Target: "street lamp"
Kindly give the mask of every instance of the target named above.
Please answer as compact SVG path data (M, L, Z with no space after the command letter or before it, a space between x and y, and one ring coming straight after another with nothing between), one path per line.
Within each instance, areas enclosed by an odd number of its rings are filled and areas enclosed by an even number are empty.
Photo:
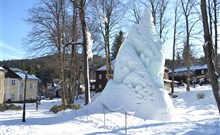
M25 122L25 116L26 102L26 90L27 76L27 71L24 71L25 75L25 80L24 91L23 104L23 113L22 122Z

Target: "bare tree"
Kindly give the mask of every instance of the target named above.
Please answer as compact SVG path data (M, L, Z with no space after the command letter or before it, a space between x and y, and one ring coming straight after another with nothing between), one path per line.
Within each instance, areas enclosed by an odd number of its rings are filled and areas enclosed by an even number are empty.
M162 42L162 43L166 43L165 42L167 38L168 30L168 26L169 20L165 14L167 10L167 7L169 3L169 0L142 0L141 4L142 3L145 6L149 8L152 14L154 20L153 21L154 24L157 31L158 35Z
M98 25L100 31L102 35L104 42L103 41L106 57L106 61L107 75L107 79L112 79L113 75L113 70L111 65L110 52L110 40L113 36L113 33L116 32L116 29L119 28L119 23L124 15L123 4L118 0L93 0L91 1L94 9L94 18L97 20L99 20Z
M212 38L213 36L214 40L214 49L215 51L214 56L214 60L216 64L218 60L217 61L218 56L217 58L218 48L218 22L217 16L219 13L218 14L217 10L219 3L217 3L217 0L210 0L207 2L208 8L207 6L208 10L208 16L209 20L210 24L209 22L210 34ZM214 65L217 67L215 68L218 68L218 64Z
M64 56L63 39L66 31L65 29L66 21L65 21L67 14L65 6L65 0L56 1L52 0L41 0L39 5L36 6L29 10L29 14L30 14L29 18L27 18L27 22L33 25L33 30L29 33L26 44L30 45L30 49L34 50L34 51L39 54L50 53L51 55L51 52L58 55L58 64L61 72L60 73L60 77L62 81L62 104L65 105L67 104L66 97L67 97L65 87L64 63ZM45 53L40 53L43 52Z
M185 20L185 29L186 27L185 32L186 36L184 44L186 49L184 53L185 57L186 55L185 60L187 68L187 85L186 90L189 91L190 91L190 68L191 64L190 55L190 39L191 33L195 25L199 20L200 19L193 20L195 19L191 19L196 17L194 15L193 17L193 12L195 11L193 11L195 4L195 3L190 0L180 0L180 5L183 12L183 13Z
M220 114L220 95L218 83L218 76L216 71L215 64L217 64L218 63L214 63L213 58L214 60L214 52L212 38L210 32L210 27L208 19L206 3L206 0L201 0L201 9L203 24L204 33L204 37L205 43L203 47L204 49L206 60L208 64L208 74L211 81L213 93L218 107L219 112Z
M72 44L69 45L71 46L66 46L67 51L67 54L71 54L69 55L67 55L66 64L67 69L69 69L66 72L68 79L67 77L68 87L68 104L74 103L74 97L78 92L78 87L77 87L80 81L79 76L80 78L82 64L81 63L81 57L77 52L78 48L76 45ZM78 25L78 14L77 7L76 9L73 5L72 10L72 20L70 26L70 36L68 37L72 37L67 41L67 43L70 39L72 43L76 42L80 37L81 33L79 32Z
M57 59L58 63L57 64L60 72L61 85L61 89L62 105L68 106L74 102L74 97L76 89L76 83L79 82L79 73L81 65L81 60L80 57L82 56L77 53L78 48L77 44L71 44L77 41L81 36L82 32L80 32L78 15L79 13L74 6L71 7L67 0L53 1L55 0L41 0L41 3L37 5L29 11L30 17L26 20L34 26L32 30L29 34L27 43L30 44L32 49L38 53L38 50L42 51L46 50L48 54L52 53L58 55Z
M220 10L218 9L217 8L218 5L219 7L220 8L220 2L218 3L217 4L217 0L213 0L214 6L213 10L214 14L214 24L215 38L215 43L214 41L215 45L215 55L216 69L218 68L218 63L217 65L218 61L218 56L217 58L218 54L218 50L217 52L218 48L218 29L217 26L218 28L218 23L217 14L219 14L219 13L218 11L217 13L217 9L219 11Z
M175 5L174 14L174 20L173 35L173 46L172 50L173 48L172 61L172 81L171 94L170 92L171 96L174 92L174 80L175 74L174 70L175 66L175 57L176 51L175 53L176 49L177 39L178 38L180 33L179 30L178 26L180 19L180 14L177 13L179 13L178 10L178 0L177 0Z
M89 104L91 100L90 98L90 94L89 79L89 70L88 65L89 67L88 60L89 59L88 56L89 38L85 16L86 16L86 0L70 0L79 11L79 13L81 24L82 32L83 42L82 46L83 44L83 56L84 74L85 90L85 104Z
M140 23L141 19L141 13L142 11L143 13L142 8L140 5L140 1L134 0L129 0L126 5L128 5L127 10L128 8L127 15L128 17L127 17L129 21L133 22L137 24ZM129 17L131 16L132 16L134 17Z

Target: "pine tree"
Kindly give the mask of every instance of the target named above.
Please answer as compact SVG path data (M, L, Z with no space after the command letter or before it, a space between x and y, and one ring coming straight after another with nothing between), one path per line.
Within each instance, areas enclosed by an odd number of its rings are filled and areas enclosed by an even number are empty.
M184 62L184 63L186 66L188 61L188 65L191 66L192 65L192 61L193 57L192 52L190 46L185 44L183 50L183 54L182 55Z
M35 75L36 75L36 72L34 64L33 63L30 67L30 74Z
M120 34L116 34L115 39L113 43L113 45L111 49L111 60L115 59L119 50L120 47L123 42L125 37L124 38L124 34L121 30L119 33Z

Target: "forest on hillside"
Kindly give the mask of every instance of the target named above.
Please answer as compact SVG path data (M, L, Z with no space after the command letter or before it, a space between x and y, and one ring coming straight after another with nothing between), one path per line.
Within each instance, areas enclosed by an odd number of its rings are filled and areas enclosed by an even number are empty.
M60 72L57 64L57 56L55 55L51 55L49 56L41 57L30 59L11 60L0 61L0 66L4 66L2 65L12 68L18 68L24 71L25 70L27 70L29 74L35 75L35 76L39 78L44 85L48 84L46 83L50 83L54 80L52 79L60 79L59 75ZM95 79L95 70L97 70L97 69L105 64L104 61L105 60L103 57L95 55L90 61L90 73L91 79Z
M53 79L59 79L59 69L57 65L58 64L57 61L56 55L49 55L51 56L40 57L31 59L11 60L0 61L0 65L2 66L4 65L11 68L18 68L22 70L27 70L28 72L29 73L36 76L46 83L51 83ZM95 70L96 70L105 64L105 58L101 57L102 56L95 55L90 61L90 75L91 79L95 79ZM197 58L193 57L191 64L192 65L199 65L206 64L205 58L203 57ZM181 55L179 55L175 61L175 68L181 67L185 67L186 66L186 62L185 64ZM168 59L165 60L165 65L166 67L171 69L172 64L172 60ZM218 57L220 61L220 53L218 56Z

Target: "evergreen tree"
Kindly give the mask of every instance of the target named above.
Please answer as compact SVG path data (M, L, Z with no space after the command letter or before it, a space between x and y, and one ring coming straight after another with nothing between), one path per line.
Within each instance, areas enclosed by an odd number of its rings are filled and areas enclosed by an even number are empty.
M30 67L30 74L32 75L36 75L36 72L34 64L33 63Z
M176 53L176 57L175 64L176 62L175 67L180 67L184 65L183 61L180 55L180 52L178 50Z
M111 49L111 60L115 59L119 50L120 47L123 42L125 37L124 38L124 34L121 30L119 33L120 34L116 34L115 39L113 43L113 45Z
M182 57L184 61L184 65L187 65L187 62L190 62L188 64L191 66L192 65L195 58L194 59L193 53L191 49L191 46L193 45L187 46L189 45L184 45Z

